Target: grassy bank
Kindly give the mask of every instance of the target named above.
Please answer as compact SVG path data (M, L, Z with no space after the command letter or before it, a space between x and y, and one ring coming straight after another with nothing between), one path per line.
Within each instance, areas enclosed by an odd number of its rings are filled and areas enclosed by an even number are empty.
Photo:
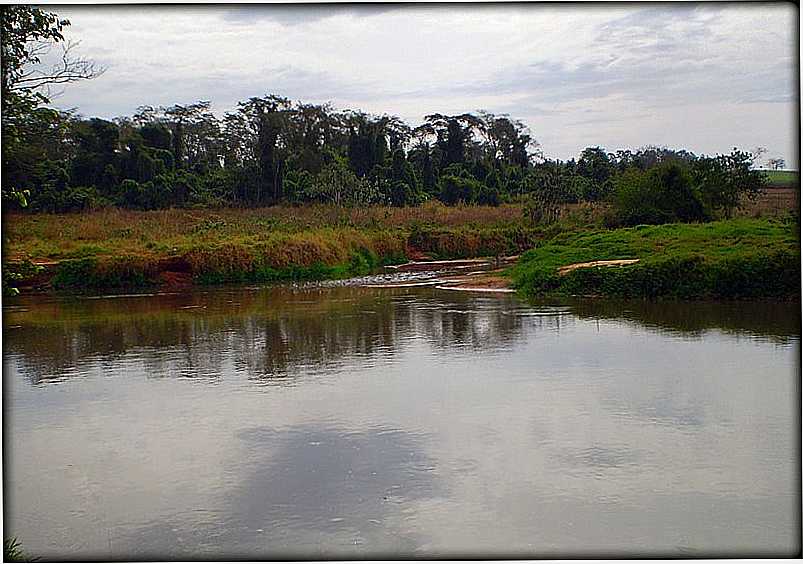
M425 258L446 259L526 253L510 274L515 286L530 295L601 295L621 297L729 297L792 296L798 293L799 267L798 222L773 218L742 218L706 224L682 224L603 230L605 206L568 205L557 224L537 227L528 224L519 205L448 207L430 204L413 208L374 207L355 210L330 206L276 207L258 209L176 210L141 212L112 209L86 214L4 214L3 285L90 292L154 287L179 288L197 284L240 283L332 279L367 274L384 265ZM561 277L557 268L585 261L640 258L637 264L623 267L578 269Z
M609 231L599 230L559 234L544 244L524 254L511 272L514 286L530 295L597 295L615 297L733 298L778 297L788 298L799 295L800 275L799 224L791 221L742 218L704 224L675 224L618 229ZM611 259L639 259L638 263L629 266L580 268L560 276L557 268L570 264Z
M496 207L427 205L415 208L383 208L348 209L329 206L277 207L248 210L173 210L138 212L110 209L88 214L21 214L4 216L4 277L20 273L21 284L50 285L55 289L88 290L174 285L331 279L366 274L381 266L421 258L457 258L519 253L533 246L545 236L543 230L526 226L519 206Z

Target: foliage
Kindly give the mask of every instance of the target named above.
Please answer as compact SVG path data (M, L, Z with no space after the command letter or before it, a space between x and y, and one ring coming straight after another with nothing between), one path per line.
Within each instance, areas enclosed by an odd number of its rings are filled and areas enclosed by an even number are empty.
M70 45L64 47L61 66L50 69L41 68L42 58L55 45L64 42L63 31L71 22L32 6L14 5L1 7L0 14L2 29L2 62L0 73L2 106L3 184L3 200L25 207L28 195L47 180L45 171L51 167L47 162L58 148L63 132L61 115L53 110L42 106L49 102L49 86L94 77L100 72L91 62L70 57Z
M32 278L42 271L44 267L34 264L29 259L18 261L9 261L4 263L2 269L2 290L4 296L11 296L19 294L18 286L21 281Z
M609 153L599 146L586 147L574 161L544 161L535 137L525 124L507 115L480 110L452 115L431 113L415 128L397 117L294 101L274 93L250 97L222 116L215 113L209 100L158 107L142 106L132 115L107 120L48 109L47 84L69 82L98 75L93 63L65 56L65 67L49 72L37 67L48 48L64 43L63 31L70 22L36 8L15 5L2 9L3 41L3 204L8 208L52 212L84 211L110 206L141 210L212 207L260 207L284 204L332 204L351 208L387 204L395 207L416 206L435 199L449 206L472 205L497 206L510 201L525 201L529 222L547 225L556 223L563 205L579 202L613 202L622 224L707 220L720 213L728 217L763 185L763 175L751 169L754 157L736 150L728 155L701 158L687 151L652 146Z
M667 160L643 171L633 166L615 177L613 201L618 223L622 225L655 224L677 222L707 221L720 214L727 218L748 200L756 197L767 182L763 172L750 169L751 158L749 154L735 150L731 154L697 158L693 161Z
M3 560L9 562L34 562L38 560L38 558L33 558L25 552L23 551L20 541L15 537L4 539Z
M694 161L691 168L694 181L698 188L705 205L710 209L716 211L722 211L726 217L731 217L734 210L739 207L745 198L755 198L766 183L766 177L762 172L751 169L752 159L750 154L734 149L730 155L718 155L713 158L705 158Z
M440 188L439 199L447 205L455 205L461 203L475 203L482 189L482 184L466 173L461 171L456 174L447 174L441 177L439 181Z
M95 257L87 257L62 261L58 266L56 273L52 281L53 287L57 289L84 290L97 290L113 288L122 288L127 289L147 287L156 283L156 264L142 257L124 255L101 260Z
M524 210L525 216L534 224L548 224L553 223L559 219L562 204L578 201L580 195L589 182L585 178L574 173L559 163L544 163L533 170L525 180L528 195Z
M655 224L679 222L704 221L710 217L703 203L700 190L693 186L690 172L677 163L667 162L643 172L634 168L627 170L618 177L615 184L614 207L618 215L618 220L622 225Z

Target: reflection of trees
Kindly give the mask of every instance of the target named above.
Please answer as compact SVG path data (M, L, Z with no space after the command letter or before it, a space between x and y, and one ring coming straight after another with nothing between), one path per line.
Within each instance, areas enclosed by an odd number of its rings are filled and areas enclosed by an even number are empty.
M7 361L17 362L34 383L57 381L84 372L95 363L106 370L136 363L151 377L217 378L225 375L226 365L255 379L273 379L391 356L402 350L410 339L423 340L436 349L466 348L480 353L510 347L527 332L556 331L575 318L605 318L634 323L660 331L695 336L712 329L786 342L799 335L799 311L794 303L709 303L583 300L557 308L524 306L513 297L481 296L458 292L391 290L372 291L349 287L328 289L218 290L206 293L96 300L29 300L5 311L4 327Z
M711 329L731 334L762 338L783 344L800 337L800 304L795 302L699 302L579 300L572 303L571 312L581 318L603 318L628 321L662 332L693 336L700 336Z
M220 377L227 363L253 378L272 378L319 370L349 362L396 354L408 338L422 337L435 347L446 348L460 345L483 351L508 344L522 335L522 318L505 314L499 300L438 293L434 300L431 293L412 294L389 290L373 292L357 288L298 290L274 288L257 291L224 291L177 296L153 296L105 300L78 300L37 303L34 299L26 303L27 311L6 310L5 329L6 353L19 362L24 372L36 383L55 381L86 370L91 363L100 362L104 368L119 366L121 362L139 362L150 376L189 377Z
M443 301L438 303L438 307L420 308L414 305L409 312L416 329L427 338L430 343L439 348L450 348L456 346L469 347L478 351L486 351L509 345L522 337L523 329L523 317L508 314L509 309L516 307L516 299L511 297L480 297L453 291L453 295L443 296Z

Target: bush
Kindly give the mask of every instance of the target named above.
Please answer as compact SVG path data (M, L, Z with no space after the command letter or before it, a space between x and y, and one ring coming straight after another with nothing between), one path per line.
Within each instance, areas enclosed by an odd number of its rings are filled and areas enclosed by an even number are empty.
M440 187L438 199L447 205L456 205L460 203L475 203L484 186L475 179L468 177L452 175L446 175L441 177L439 184Z
M2 273L2 290L4 296L11 296L19 294L18 284L22 281L34 277L42 271L43 267L35 264L26 259L21 261L11 262L7 262L3 264Z
M96 257L91 257L61 261L52 282L53 287L57 289L82 290L93 290L113 288L142 288L155 284L156 265L152 264L141 258L130 256L122 256L102 261Z
M620 225L631 226L642 224L661 224L666 223L704 221L711 219L711 215L704 205L699 190L692 185L692 177L686 166L675 162L666 162L658 165L644 172L634 168L628 169L615 180L614 209Z
M56 188L48 185L43 191L35 194L31 200L31 209L57 213L86 211L112 205L111 201L102 196L94 186L88 187L81 186L77 187L65 186L61 188Z
M750 154L734 150L730 155L721 155L711 158L703 158L695 161L691 169L695 183L698 187L703 200L708 208L713 211L722 212L726 218L730 217L735 209L739 208L746 198L751 199L756 197L767 182L767 177L763 172L751 169L752 162Z

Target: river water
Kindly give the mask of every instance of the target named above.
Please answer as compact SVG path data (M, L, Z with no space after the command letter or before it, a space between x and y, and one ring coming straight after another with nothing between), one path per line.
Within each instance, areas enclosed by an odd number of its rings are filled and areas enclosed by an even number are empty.
M800 548L800 307L786 303L694 304L596 301L532 304L512 295L475 294L430 288L276 287L227 289L172 295L83 298L27 297L4 304L4 449L5 535L18 537L26 551L43 559L202 559L454 557L680 556L785 556Z

